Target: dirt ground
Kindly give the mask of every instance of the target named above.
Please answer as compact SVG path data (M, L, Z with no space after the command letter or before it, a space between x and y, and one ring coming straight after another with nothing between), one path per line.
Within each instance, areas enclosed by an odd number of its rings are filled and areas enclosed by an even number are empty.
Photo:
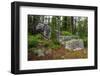
M28 52L28 59L29 61L40 60L51 60L64 59L78 59L82 58L80 59L88 58L88 53L86 47L85 49L77 50L75 51L66 49L63 47L62 47L58 49L54 49L50 52L52 53L47 54L44 56L37 56L33 54L30 52Z

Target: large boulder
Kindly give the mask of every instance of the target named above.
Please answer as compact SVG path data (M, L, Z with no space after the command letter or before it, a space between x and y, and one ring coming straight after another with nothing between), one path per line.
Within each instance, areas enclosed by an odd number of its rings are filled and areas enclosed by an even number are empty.
M51 29L49 25L44 23L45 24L41 23L38 23L37 27L36 25L36 30L37 32L42 34L45 38L50 39L51 31Z
M59 36L59 42L64 45L67 43L65 42L73 39L78 39L78 36Z
M84 44L82 39L71 39L73 40L66 41L65 44L65 48L67 49L71 49L75 51L76 50L80 50L84 48Z

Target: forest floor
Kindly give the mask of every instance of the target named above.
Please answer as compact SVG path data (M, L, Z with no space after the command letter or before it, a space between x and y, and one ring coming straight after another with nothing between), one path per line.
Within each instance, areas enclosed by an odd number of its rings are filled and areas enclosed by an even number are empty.
M44 56L37 56L28 51L28 59L29 61L40 60L51 60L64 59L83 59L88 58L88 53L86 48L80 50L76 50L76 51L65 49L64 47L60 47L62 48L54 49L50 52L52 53L49 53Z

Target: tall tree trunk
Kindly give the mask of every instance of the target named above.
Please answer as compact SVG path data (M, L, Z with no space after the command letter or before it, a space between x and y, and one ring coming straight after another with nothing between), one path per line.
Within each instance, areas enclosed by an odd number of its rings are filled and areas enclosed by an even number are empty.
M72 30L72 34L74 34L74 28L73 21L73 17L71 17L71 22Z

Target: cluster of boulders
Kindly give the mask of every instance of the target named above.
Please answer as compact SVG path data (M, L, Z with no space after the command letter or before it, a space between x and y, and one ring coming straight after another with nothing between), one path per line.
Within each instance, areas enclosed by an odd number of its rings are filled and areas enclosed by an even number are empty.
M75 51L82 50L84 48L84 44L82 39L79 39L77 36L73 37L75 36L60 36L59 41L63 46L64 44L65 49L72 50L70 51ZM50 49L46 50L48 49L43 48L39 48L37 49L32 49L30 50L34 53L33 54L39 57L47 55L52 53L52 50Z
M39 57L47 55L52 53L52 50L49 49L47 50L43 48L39 48L41 49L32 49L33 54Z
M66 49L72 50L75 51L80 50L84 48L84 44L82 39L80 39L76 36L61 36L59 42L63 45L64 45Z
M51 28L48 24L44 23L38 23L37 27L36 25L36 30L34 30L38 32L36 33L41 33L39 34L43 35L44 38L49 39L50 39L51 29Z

